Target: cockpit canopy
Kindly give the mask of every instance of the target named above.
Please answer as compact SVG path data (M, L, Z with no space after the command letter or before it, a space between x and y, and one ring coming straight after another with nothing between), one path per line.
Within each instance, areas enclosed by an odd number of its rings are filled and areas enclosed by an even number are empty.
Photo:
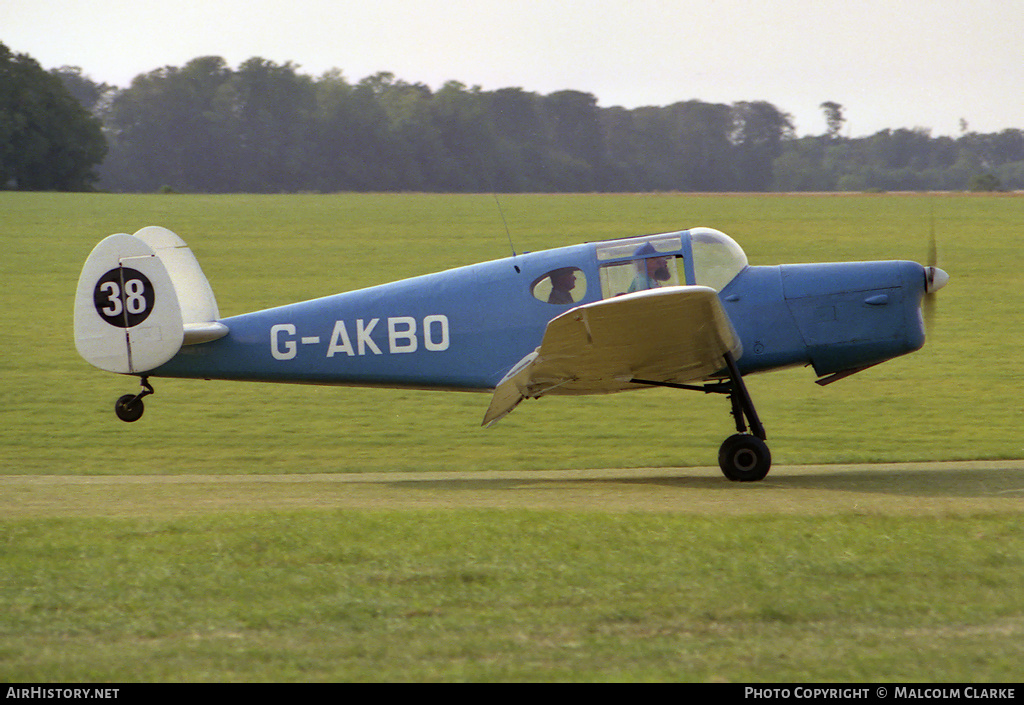
M597 258L602 265L602 281L605 299L609 297L608 282L614 279L617 268L621 268L623 276L631 276L631 268L619 263L630 257L635 264L641 257L651 258L655 257L665 261L671 274L669 279L660 283L662 285L682 283L683 268L682 259L686 256L685 243L688 234L692 269L687 268L688 283L707 286L719 291L725 288L749 263L741 247L731 238L720 231L704 227L698 227L686 231L610 241L599 244L596 251ZM621 289L610 293L623 293Z
M529 290L535 298L546 303L569 306L583 302L588 297L588 283L592 288L600 287L600 297L606 299L643 290L688 284L706 286L721 292L748 264L747 256L733 239L721 232L710 228L698 227L689 230L598 242L594 245L598 268L598 279L589 281L585 268L565 261L533 280Z
M725 288L748 264L747 258L741 247L730 237L719 231L709 228L699 227L690 230L693 265L695 284L707 286L719 291Z

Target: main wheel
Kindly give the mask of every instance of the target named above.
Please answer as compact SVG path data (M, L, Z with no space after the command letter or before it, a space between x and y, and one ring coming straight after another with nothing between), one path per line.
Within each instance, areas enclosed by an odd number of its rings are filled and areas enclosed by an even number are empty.
M128 394L119 398L115 403L115 413L119 419L125 422L133 422L138 420L143 415L144 409L144 405L141 399L137 399L136 395Z
M771 465L771 455L767 445L761 438L748 434L736 434L726 439L719 450L719 464L724 475L730 480L744 482L762 480L769 472Z

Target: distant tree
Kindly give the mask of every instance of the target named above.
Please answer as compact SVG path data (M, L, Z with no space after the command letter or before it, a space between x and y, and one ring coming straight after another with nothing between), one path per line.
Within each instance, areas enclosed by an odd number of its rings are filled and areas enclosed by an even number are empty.
M765 101L741 102L733 104L733 120L732 141L737 151L737 189L743 191L767 191L773 188L773 162L782 152L783 140L792 139L794 130L791 116Z
M421 83L410 83L396 79L390 72L382 72L363 79L359 85L370 90L384 113L391 148L387 168L392 175L393 188L400 190L412 190L435 191L440 189L435 185L444 180L443 172L447 171L447 165L443 164L444 147L433 123L432 103L433 93L429 87Z
M232 146L230 136L234 128L236 100L228 84L233 73L221 57L208 56L193 59L183 67L166 67L135 77L130 86L115 97L107 114L106 122L112 143L110 168L104 170L114 188L135 191L152 191L167 185L177 191L230 191L236 189L237 173L231 166Z
M305 169L302 160L306 153L304 146L312 137L309 133L310 116L314 112L315 92L314 84L308 77L299 75L293 63L279 64L255 56L241 64L220 90L225 100L216 107L229 110L223 113L228 130L224 137L230 150L228 155L237 179L237 189L248 192L274 192L300 189Z
M107 148L101 125L65 87L60 78L44 70L29 55L13 53L0 42L0 189L79 191L91 189L98 178L95 170L106 154Z
M928 167L931 161L933 141L928 128L916 128L912 129L900 128L895 130L885 129L869 138L868 147L874 164L886 169L905 169L920 170Z
M323 192L344 191L388 190L396 186L395 175L391 167L393 163L393 145L389 136L387 117L370 84L362 82L355 86L349 84L338 70L330 70L316 81L315 106L311 120L311 128L306 148L306 164L310 178L309 187Z
M732 118L729 106L691 100L664 107L647 106L634 109L612 108L602 113L609 159L613 162L617 178L616 187L631 190L719 191L732 189L735 183L734 148L730 141Z
M773 189L786 192L805 191L828 191L835 189L836 181L828 166L831 160L828 151L831 147L822 143L823 137L810 136L798 139L788 143L780 155L773 161Z
M843 105L831 101L827 101L820 104L820 108L824 111L826 120L827 130L826 134L828 138L835 139L840 137L845 118L843 116Z
M1017 161L1000 165L997 169L997 176L1003 188L1007 190L1024 190L1024 161Z
M488 116L494 135L498 159L494 188L499 191L542 191L548 188L543 167L546 152L545 131L540 107L541 98L537 95L516 87L499 89L489 94L488 107Z
M732 115L729 106L722 104L711 104L694 100L675 104L667 108L673 117L674 139L683 165L681 186L687 190L710 191L730 190L735 187L736 176L734 148L729 139L732 122Z
M969 190L975 192L983 192L1002 191L1003 187L998 177L990 173L986 173L973 176L970 180L968 186Z
M495 138L487 111L486 98L479 86L470 88L458 81L448 81L432 96L430 117L432 128L438 138L442 169L438 173L439 181L435 186L435 190L452 191L490 191L494 189L495 177L495 164L497 160Z
M554 189L572 191L595 191L604 189L607 173L606 151L596 98L593 94L572 90L565 90L552 93L544 97L541 104L553 146L547 165Z
M646 106L630 110L620 107L614 107L602 112L602 129L605 135L609 158L612 162L621 187L636 191L655 189L671 190L678 179L676 172L678 167L675 152L669 145L669 127L662 108Z
M69 93L74 97L93 115L99 115L108 101L119 90L114 86L104 83L97 83L83 73L81 68L76 66L63 66L57 69L51 69L50 73L58 77Z

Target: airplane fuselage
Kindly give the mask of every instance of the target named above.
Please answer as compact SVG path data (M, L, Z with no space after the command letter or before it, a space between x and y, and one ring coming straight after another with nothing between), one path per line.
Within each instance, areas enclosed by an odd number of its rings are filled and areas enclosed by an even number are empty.
M541 343L548 321L576 306L625 293L625 280L639 272L650 253L639 250L652 237L658 246L656 255L672 264L669 281L655 281L661 274L643 278L647 285L705 284L715 287L743 347L737 363L742 374L798 365L813 365L819 376L857 369L921 348L925 337L919 308L924 289L924 267L913 262L895 261L767 266L748 266L741 250L728 238L716 244L714 231L698 229L643 238L578 245L511 257L223 319L230 333L217 341L183 347L172 360L148 373L152 376L483 391L493 389L507 372ZM554 282L571 273L572 291L560 299Z

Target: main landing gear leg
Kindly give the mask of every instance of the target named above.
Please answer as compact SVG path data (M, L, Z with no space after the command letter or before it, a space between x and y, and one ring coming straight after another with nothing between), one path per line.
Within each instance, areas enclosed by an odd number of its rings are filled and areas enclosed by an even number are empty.
M115 403L115 413L119 419L125 422L133 422L138 420L143 415L144 409L144 405L142 401L144 397L155 393L153 387L149 384L147 376L141 376L141 383L143 390L137 395L128 394L120 397Z
M734 358L729 351L723 355L730 381L710 382L702 386L633 378L631 383L711 393L728 394L737 430L736 434L726 439L719 450L719 464L724 475L730 480L743 482L763 480L771 468L771 454L765 442L766 435Z
M727 352L724 356L730 379L730 383L728 392L736 425L737 433L724 440L719 452L719 464L723 473L728 479L741 482L762 480L769 472L771 465L771 454L765 441L766 435L739 370L731 353ZM749 424L751 433L747 433Z

